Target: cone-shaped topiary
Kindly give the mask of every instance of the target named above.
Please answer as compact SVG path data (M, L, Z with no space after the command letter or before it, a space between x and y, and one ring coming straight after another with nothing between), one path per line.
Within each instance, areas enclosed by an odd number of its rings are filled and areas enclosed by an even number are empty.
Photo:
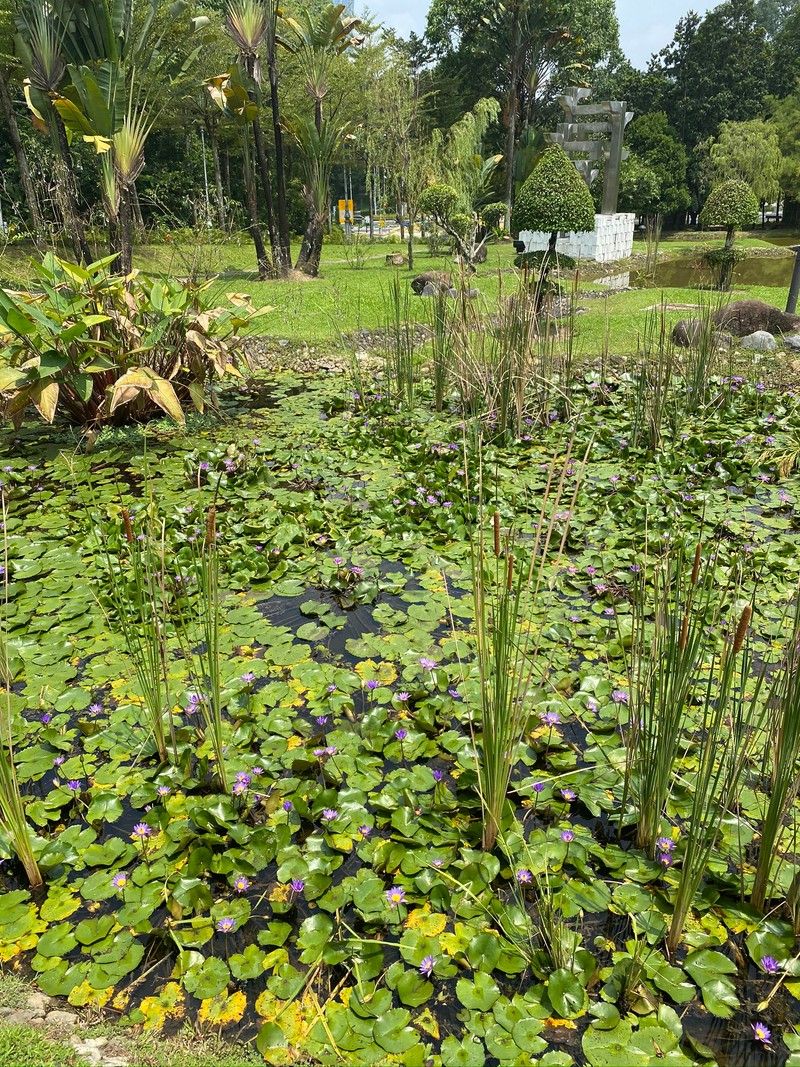
M751 225L757 221L759 209L758 202L749 186L741 180L730 180L719 185L712 190L698 218L702 226L723 227L730 232Z
M595 209L589 190L565 152L560 146L554 145L547 149L520 190L514 205L512 216L512 230L516 232L523 231L541 231L552 233L562 230L576 232L589 232L594 230Z

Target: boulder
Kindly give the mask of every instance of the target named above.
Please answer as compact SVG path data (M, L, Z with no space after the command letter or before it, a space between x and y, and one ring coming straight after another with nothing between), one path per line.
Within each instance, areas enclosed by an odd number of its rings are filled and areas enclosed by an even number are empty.
M737 337L746 337L760 331L765 331L771 334L784 333L791 333L800 329L800 316L788 314L764 302L756 300L743 300L732 302L714 312L712 318L715 324Z
M791 351L800 352L800 334L790 334L782 337L781 342L783 347Z
M432 283L428 282L424 286L420 293L418 295L425 297L433 297L437 295L440 289Z
M451 285L451 280L450 276L447 272L439 271L430 271L417 275L411 282L411 287L415 294L419 295L432 295L428 293L423 294L423 290L429 285L433 287L433 293L443 290L449 289Z
M385 255L385 264L388 266L403 266L406 262L406 256L401 252L396 252Z
M672 329L672 341L677 347L686 348L697 347L703 342L704 323L698 319L685 319L679 321ZM720 330L714 330L713 337L713 342L716 348L729 348L731 344L730 335Z
M776 341L772 334L766 330L758 330L742 338L739 343L739 347L746 350L765 353L775 351L778 346Z

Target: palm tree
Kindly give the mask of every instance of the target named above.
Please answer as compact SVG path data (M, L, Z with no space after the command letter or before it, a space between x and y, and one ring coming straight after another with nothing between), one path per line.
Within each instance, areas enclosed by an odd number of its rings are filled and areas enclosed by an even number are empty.
M16 48L27 76L24 82L26 100L33 115L35 124L41 131L50 133L54 141L58 164L56 186L63 226L69 235L77 261L89 264L92 258L90 254L77 204L77 188L66 129L60 115L51 102L60 92L67 70L62 47L66 27L58 12L45 0L27 0L19 10L16 18L17 32L15 40Z
M333 60L351 47L360 44L364 38L353 33L361 24L360 18L352 17L341 18L346 8L344 4L329 4L316 15L304 8L298 20L284 16L283 22L292 31L293 37L281 39L281 44L296 56L305 80L305 87L314 102L314 120L318 135L322 133L322 103L329 90L328 77Z
M333 166L340 148L349 134L347 126L337 128L322 118L319 129L309 116L286 122L286 126L300 151L301 166L303 178L303 196L308 209L308 222L297 264L297 268L312 276L317 276L320 261L324 223L328 216L330 200L330 187Z
M277 10L272 0L228 0L226 11L226 27L238 50L240 65L251 85L250 95L255 107L252 122L253 135L266 205L273 259L285 275L290 265L288 218L286 207L282 135L278 113L277 76L274 60L276 37ZM272 100L273 128L275 135L278 205L277 228L273 201L272 186L259 118L260 88L263 74L262 57L266 52Z

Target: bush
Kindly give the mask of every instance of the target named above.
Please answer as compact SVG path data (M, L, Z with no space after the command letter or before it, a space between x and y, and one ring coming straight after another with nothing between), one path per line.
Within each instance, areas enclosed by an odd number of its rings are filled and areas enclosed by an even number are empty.
M453 187L445 184L435 184L428 187L420 196L418 208L423 215L428 215L440 220L448 219L458 203L458 194Z
M745 228L755 223L758 219L759 205L751 189L745 182L738 180L730 180L719 185L712 190L699 216L700 224L705 227L722 227L729 231Z
M474 223L472 218L465 213L454 213L449 220L450 228L459 236L463 239L466 237Z
M20 294L0 290L0 349L3 365L0 371L0 391L10 394L5 411L17 426L30 404L51 424L59 409L73 422L86 425L141 420L164 412L177 422L184 423L183 407L189 403L202 413L213 381L229 373L238 374L238 332L258 314L242 294L228 294L233 307L214 307L206 297L212 281L196 284L165 280L144 280L135 273L128 283L108 271L114 255L83 268L48 254L37 271L41 284L39 292Z
M512 232L529 231L550 233L560 231L589 232L594 230L594 205L588 189L561 146L554 145L546 150L519 192L512 214Z
M483 207L480 212L483 223L490 229L497 230L505 216L506 206L505 202L494 202Z

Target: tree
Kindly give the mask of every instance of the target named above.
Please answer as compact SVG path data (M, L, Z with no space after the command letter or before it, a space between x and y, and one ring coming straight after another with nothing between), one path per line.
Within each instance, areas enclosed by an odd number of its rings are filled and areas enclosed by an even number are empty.
M33 233L38 235L44 226L40 206L33 183L26 153L20 135L12 94L12 79L16 78L20 71L19 61L14 54L14 32L13 9L8 0L0 0L0 105L8 130L9 138L16 162L24 198L27 206Z
M632 152L620 167L619 210L647 216L658 214L657 207L660 201L661 186L658 174L641 158Z
M626 133L626 141L632 153L655 174L658 184L658 194L643 213L652 216L666 216L684 210L689 206L690 198L686 180L687 164L686 153L664 112L654 112L639 116L632 121Z
M779 194L782 158L777 131L761 118L746 122L724 122L721 126L718 140L710 146L711 175L715 183L721 183L731 179L739 179L747 184L762 207L762 223L765 204L773 202Z
M785 194L795 200L800 200L800 92L796 92L783 99L767 98L767 109L769 116L769 124L776 134L782 158L780 177L780 187Z
M286 126L300 151L301 169L303 177L303 196L308 208L308 223L298 264L305 273L315 277L318 273L322 247L323 229L330 207L330 186L334 162L349 132L348 127L335 128L323 115L318 124L314 118L306 117L287 121Z
M554 144L546 151L521 189L515 203L512 219L512 231L550 232L549 246L542 262L538 290L541 298L556 249L558 231L591 232L595 226L594 204L585 182L580 178L574 165L560 146Z
M700 214L701 225L708 227L718 227L726 229L726 237L724 247L705 254L705 261L719 270L719 288L725 290L729 289L735 264L741 258L733 248L735 231L753 224L757 220L759 205L749 185L740 180L731 180L722 183L713 189Z

